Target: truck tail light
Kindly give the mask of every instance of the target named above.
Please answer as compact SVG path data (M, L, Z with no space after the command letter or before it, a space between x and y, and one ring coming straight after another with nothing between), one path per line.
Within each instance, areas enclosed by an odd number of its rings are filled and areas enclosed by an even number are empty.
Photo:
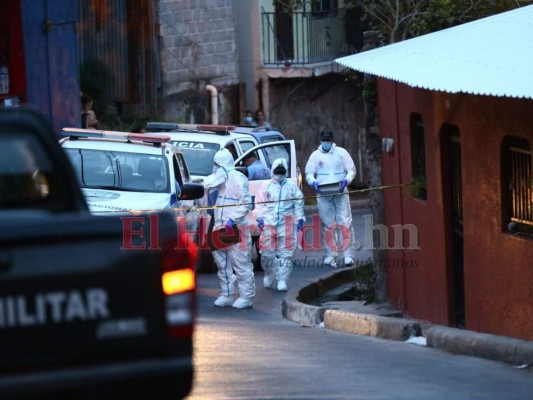
M177 245L168 246L163 259L162 284L162 289L165 296L165 312L167 327L167 333L169 337L189 337L192 335L196 304L195 303L196 274L195 270L198 250L196 245L188 235L180 232Z
M163 290L166 295L172 295L194 290L195 288L195 271L189 268L165 272L162 277Z

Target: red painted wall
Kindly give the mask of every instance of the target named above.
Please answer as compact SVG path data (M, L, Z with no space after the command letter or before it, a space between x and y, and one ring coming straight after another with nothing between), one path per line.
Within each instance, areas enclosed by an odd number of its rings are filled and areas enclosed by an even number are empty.
M21 96L22 101L26 101L26 79L23 41L22 24L20 6L20 0L7 0L2 2L0 16L0 35L6 35L8 39L8 54L7 56L8 60L7 64L9 72L9 79L10 83L9 90L9 94L3 96L8 96L17 95ZM0 55L0 65L2 63L1 54Z
M411 195L409 188L385 190L385 220L392 246L392 226L396 224L415 224L418 230L418 244L421 250L408 250L404 239L403 249L388 251L388 292L392 302L404 310L410 316L440 324L453 325L453 289L450 241L451 220L448 216L448 190L443 184L441 137L442 123L454 124L459 128L461 139L464 239L464 254L466 329L533 340L533 240L515 236L503 231L501 196L501 147L504 136L510 134L526 137L533 147L533 100L499 98L487 96L455 95L413 88L381 78L378 83L381 136L395 139L393 154L383 153L383 177L385 185L409 183L412 175L411 166L410 117L413 112L421 115L424 122L427 184L427 201L418 200Z

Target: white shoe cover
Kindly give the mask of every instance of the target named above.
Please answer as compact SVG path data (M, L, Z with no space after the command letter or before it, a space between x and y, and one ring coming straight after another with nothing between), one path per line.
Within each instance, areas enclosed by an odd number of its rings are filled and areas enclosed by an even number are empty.
M326 264L330 266L332 268L337 268L336 258L329 256L324 259L324 264Z
M265 288L273 288L274 284L274 278L268 275L265 275L263 279L263 284Z
M344 257L344 262L345 266L351 266L355 264L355 262L353 258L351 257Z
M232 307L234 308L241 309L248 308L252 308L253 304L253 302L254 301L241 298L239 298L233 303Z
M220 296L215 300L214 305L214 306L221 307L227 307L232 306L233 300L233 298L232 297L224 296Z
M277 290L281 292L287 291L288 289L286 282L287 281L279 280L277 286Z

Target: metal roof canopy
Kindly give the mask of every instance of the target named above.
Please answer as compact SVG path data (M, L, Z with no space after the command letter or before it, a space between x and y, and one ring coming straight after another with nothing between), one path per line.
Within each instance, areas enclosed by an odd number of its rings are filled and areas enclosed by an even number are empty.
M410 86L439 91L503 97L533 98L533 5L530 5L439 31L372 50L336 59L335 62L351 69L404 83Z

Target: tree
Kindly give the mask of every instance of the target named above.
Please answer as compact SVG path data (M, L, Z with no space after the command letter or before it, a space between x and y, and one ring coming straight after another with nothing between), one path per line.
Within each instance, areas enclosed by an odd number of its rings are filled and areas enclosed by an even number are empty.
M377 47L429 33L502 12L520 6L520 1L516 0L346 0L347 4L356 7L362 7L370 30L365 33L365 45L361 51L370 50ZM362 80L354 71L346 71L347 79L363 85L368 168L369 172L369 188L382 186L381 147L377 109L377 92L375 78L365 73ZM378 242L380 236L374 231L374 250L373 254L375 277L375 294L378 301L382 302L387 300L387 285L386 254ZM383 191L370 191L369 198L369 204L372 211L374 225L383 224Z
M377 22L380 30L387 34L388 42L392 43L458 25L502 12L519 6L520 2L516 0L361 0L348 0L353 4L361 4L370 17Z

